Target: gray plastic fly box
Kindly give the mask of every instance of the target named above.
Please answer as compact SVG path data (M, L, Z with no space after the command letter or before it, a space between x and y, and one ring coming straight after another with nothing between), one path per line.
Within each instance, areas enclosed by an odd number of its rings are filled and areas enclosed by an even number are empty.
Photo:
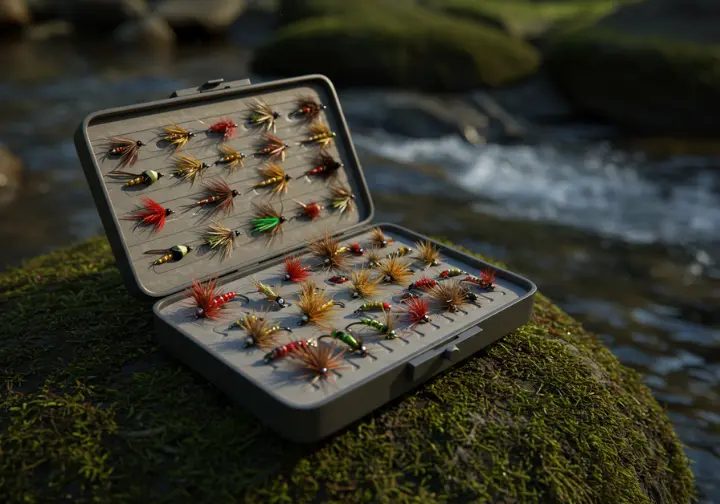
M311 266L318 262L309 252L307 242L328 232L344 244L356 243L369 250L371 229L380 227L389 239L388 246L379 250L383 258L405 246L415 250L417 242L428 238L391 224L372 224L373 204L335 90L326 77L314 75L253 85L248 81L212 81L196 89L176 91L170 99L96 112L85 119L76 132L75 144L126 287L136 295L158 298L154 308L158 339L163 346L285 437L298 442L311 442L326 437L460 361L525 323L531 315L536 288L529 280L497 268L494 290L475 289L479 303L469 304L454 314L434 309L429 323L411 325L400 316L396 339L385 339L366 326L353 326L352 334L362 337L369 353L346 352L342 368L315 382L304 379L293 358L287 357L267 363L263 360L266 350L246 346L243 329L229 329L230 323L247 313L262 312L271 324L293 329L279 336L277 346L302 339L313 341L329 332L314 325L298 326L301 313L296 301L301 286L285 281L284 259L289 252ZM278 114L275 135L289 146L285 160L276 160L290 177L287 194L273 195L270 188L250 188L260 180L258 169L268 160L256 155L264 134L246 121L248 107L260 98ZM297 113L296 100L305 95L326 106L317 118L337 134L325 152L343 164L332 183L309 174L319 148L301 143L312 135ZM227 304L221 321L196 318L186 293L193 280L202 281L217 277L221 291L245 294L251 302L239 298ZM440 251L440 265L424 268L413 254L400 258L415 267L409 284L424 276L438 280L442 271L454 268L476 274L490 265L432 240ZM149 169L164 175L152 183L125 187L127 181L111 178L111 170L118 170L119 157L108 154L108 138L118 136L142 142L136 162L120 169L140 176ZM364 301L351 296L351 281L335 285L328 280L333 274L317 270L310 276L331 298L344 304L331 319L332 327L341 330L360 319L355 312ZM230 214L190 205L206 197L202 181L221 180L239 192ZM288 219L273 240L251 233L254 204L270 203ZM159 232L126 219L140 203L144 196L173 211ZM214 222L238 231L233 253L228 257L204 245L203 232ZM208 164L195 184L171 175L177 154L190 155ZM161 141L158 132L171 122L196 134L175 153ZM332 184L342 184L352 190L354 207L342 213L331 208L329 190ZM395 311L405 306L401 297L408 285L383 284L374 300L390 303ZM253 288L252 278L269 285L291 304L283 309L270 309L268 301ZM245 154L244 165L231 170L220 162L219 145L229 146ZM220 140L208 128L226 118L238 124L236 135ZM301 207L298 203L318 202L326 207L316 220L295 217ZM368 266L366 255L349 258L350 270ZM146 252L170 250L167 263L155 265L158 256ZM192 247L184 257L171 247L180 245ZM383 320L383 313L371 312L362 316Z

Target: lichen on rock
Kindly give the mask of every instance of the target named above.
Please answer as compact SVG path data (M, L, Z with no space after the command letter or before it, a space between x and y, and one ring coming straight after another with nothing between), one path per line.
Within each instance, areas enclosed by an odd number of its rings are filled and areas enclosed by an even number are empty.
M392 502L396 503L513 502L596 502L673 503L690 502L694 480L669 419L635 372L621 365L608 349L542 296L538 296L531 321L488 348L324 442L302 447L282 440L196 374L157 347L152 328L152 300L133 300L124 289L106 239L99 238L26 262L22 267L0 273L0 371L5 382L0 390L0 502L165 502L241 500L245 502Z

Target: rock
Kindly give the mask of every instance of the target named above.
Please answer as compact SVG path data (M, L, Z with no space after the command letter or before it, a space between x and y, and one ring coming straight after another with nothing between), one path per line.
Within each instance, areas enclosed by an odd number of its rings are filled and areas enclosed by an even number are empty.
M0 207L5 206L11 203L20 187L21 183L23 166L22 161L4 146L0 145Z
M511 114L524 118L532 122L541 123L560 123L572 120L576 114L571 105L550 80L547 75L539 74L516 85L500 88L488 91L489 95Z
M14 37L21 33L26 26L30 24L31 20L30 11L25 0L0 0L0 38Z
M158 350L154 330L146 327L152 320L152 301L130 297L122 284L106 238L98 238L28 261L23 267L0 273L4 304L1 311L4 374L14 377L13 387L2 392L3 434L0 438L4 474L13 475L13 484L4 489L7 502L101 501L106 502L178 502L181 495L201 495L204 502L421 502L425 503L506 502L692 503L693 479L688 460L667 416L637 372L622 365L597 338L583 330L579 324L538 294L531 321L499 341L321 443L304 448L285 441L179 361ZM82 471L89 462L102 471Z
M105 34L111 32L126 21L139 19L146 15L149 10L145 0L74 0L70 8L70 18L78 31Z
M279 30L274 40L259 49L253 63L253 70L261 74L280 75L296 75L315 72L327 75L339 86L389 86L436 91L459 91L485 86L498 86L512 83L534 73L539 65L539 55L535 49L522 41L509 37L496 29L462 21L420 8L403 8L392 5L380 10L381 4L368 0L355 10L333 16L312 18L294 23ZM384 13L378 18L378 9Z
M204 0L200 2L196 0L165 0L158 3L155 12L167 21L180 40L191 40L201 38L224 36L229 32L231 26L240 16L245 6L244 0Z
M129 20L117 28L113 34L114 38L118 43L129 46L142 47L152 47L156 48L167 47L174 45L176 37L174 32L163 18L157 15L153 15L137 20Z
M579 109L610 121L635 133L689 136L711 136L720 134L720 51L714 47L668 40L628 36L622 33L595 28L568 34L555 41L549 50L547 64L554 81Z

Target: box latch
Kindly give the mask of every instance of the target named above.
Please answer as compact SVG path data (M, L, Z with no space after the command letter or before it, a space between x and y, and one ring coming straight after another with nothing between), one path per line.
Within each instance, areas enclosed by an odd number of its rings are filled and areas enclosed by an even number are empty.
M250 79L245 79L225 82L223 78L210 80L199 86L194 88L188 88L174 91L169 97L172 98L191 95L209 91L215 91L239 87L251 85Z
M475 326L439 344L412 360L408 364L408 371L413 381L428 373L433 374L434 372L449 366L460 358L463 343L478 335L483 329L479 326Z

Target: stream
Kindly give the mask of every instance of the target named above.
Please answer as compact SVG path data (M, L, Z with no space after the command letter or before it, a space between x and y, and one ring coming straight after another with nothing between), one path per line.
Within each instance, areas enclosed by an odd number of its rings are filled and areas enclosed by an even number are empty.
M424 234L446 237L454 242L503 261L515 271L532 279L543 293L597 334L623 363L640 371L657 399L666 407L693 464L699 491L703 500L720 502L720 314L720 158L680 157L659 161L615 149L610 143L575 139L561 126L532 145L471 145L458 136L405 138L367 127L354 127L353 113L347 116L376 207L376 221L392 221ZM193 86L212 78L238 79L246 77L250 50L222 45L211 50L185 49L172 54L115 53L113 47L52 41L8 45L0 54L3 73L0 77L0 140L25 162L24 184L13 204L0 208L0 241L12 245L0 248L0 266L12 266L27 258L104 233L71 141L76 126L90 111L167 97L172 90ZM340 93L347 112L363 104L363 92Z

